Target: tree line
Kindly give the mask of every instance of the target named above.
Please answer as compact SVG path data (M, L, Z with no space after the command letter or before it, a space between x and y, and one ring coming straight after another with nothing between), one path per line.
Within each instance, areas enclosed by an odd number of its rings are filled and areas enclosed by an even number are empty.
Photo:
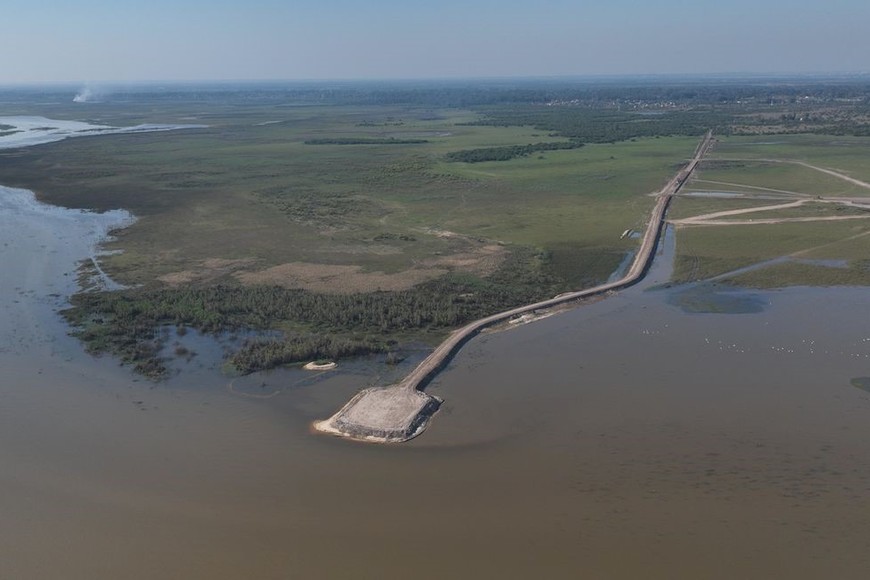
M322 359L335 360L348 357L365 355L385 351L389 344L383 340L372 337L360 339L340 337L322 334L288 335L282 340L250 340L245 342L242 347L230 356L229 361L235 370L242 374L246 374L282 365Z
M285 330L283 340L250 342L232 356L230 362L244 373L288 363L321 358L337 358L384 351L395 337L401 335L435 335L486 315L546 297L565 288L555 279L541 271L542 256L529 250L519 250L509 257L496 273L485 279L463 274L451 274L404 291L345 294L323 294L274 286L246 286L220 285L204 287L158 288L136 288L119 291L84 293L72 296L72 307L62 313L76 329L76 334L92 353L111 353L150 377L159 378L167 372L160 355L162 345L159 328L173 325L194 328L206 333L218 333L231 330Z
M710 110L665 112L647 115L635 113L576 107L516 106L501 108L490 108L482 110L484 118L467 124L489 126L530 126L578 141L589 143L609 143L627 140L631 138L676 135L699 136L712 127L719 134L726 132L732 120L731 115Z
M491 147L463 150L447 153L446 158L450 161L470 163L475 163L489 161L504 161L520 157L525 157L537 152L547 151L576 149L585 145L579 141L573 140L566 142L541 142L533 144Z
M389 145L412 144L422 144L429 143L427 139L409 138L393 138L359 137L337 138L318 138L305 140L303 144L310 145Z

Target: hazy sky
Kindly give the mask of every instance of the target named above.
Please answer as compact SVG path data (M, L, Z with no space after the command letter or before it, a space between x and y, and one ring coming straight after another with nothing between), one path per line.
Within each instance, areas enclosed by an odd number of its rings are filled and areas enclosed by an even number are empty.
M0 83L56 81L78 82L160 80L417 78L696 73L715 72L864 72L870 69L870 0L249 0L0 0Z

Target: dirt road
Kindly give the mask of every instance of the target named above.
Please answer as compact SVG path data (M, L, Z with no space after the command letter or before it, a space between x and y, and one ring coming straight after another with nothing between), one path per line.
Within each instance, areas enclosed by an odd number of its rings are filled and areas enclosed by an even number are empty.
M870 219L870 213L863 215L831 216L817 216L770 218L757 218L746 220L732 220L718 219L732 216L749 214L761 212L795 208L802 206L808 203L825 203L842 205L870 210L870 206L859 203L851 199L801 199L796 201L779 204L721 211L668 221L677 226L697 226L774 224L794 222L835 221L862 219Z

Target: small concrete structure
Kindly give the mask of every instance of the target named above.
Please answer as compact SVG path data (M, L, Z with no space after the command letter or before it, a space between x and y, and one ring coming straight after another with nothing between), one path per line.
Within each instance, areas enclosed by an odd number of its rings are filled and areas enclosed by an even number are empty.
M401 442L409 440L424 430L427 421L440 405L442 400L417 390L395 385L384 388L371 388L363 390L354 397L329 419L314 423L314 428L318 431L370 442Z

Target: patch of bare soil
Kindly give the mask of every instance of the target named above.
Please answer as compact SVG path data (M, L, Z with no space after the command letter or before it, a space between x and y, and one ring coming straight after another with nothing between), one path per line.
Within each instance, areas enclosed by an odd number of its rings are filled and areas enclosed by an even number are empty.
M451 252L422 259L407 270L391 273L364 270L362 266L327 264L297 261L277 265L255 271L256 258L232 259L212 258L204 260L192 268L163 275L157 279L171 286L199 283L207 283L229 275L245 285L271 284L289 288L298 288L320 293L343 294L362 292L404 290L454 271L464 272L486 277L495 272L509 253L504 246L493 243L486 243L449 232L439 232L455 240L460 247ZM384 250L384 254L393 252Z
M383 290L393 291L407 289L415 285L438 277L447 273L447 269L433 268L414 268L398 273L370 272L364 271L360 265L335 265L300 262L293 262L279 265L260 271L236 272L235 277L243 283L248 285L263 284L272 284L290 288L299 288L321 293L339 294Z
M422 265L435 268L443 268L476 274L482 276L487 276L495 272L507 255L507 249L503 246L496 244L488 244L472 250L425 260Z
M282 264L258 271L236 271L234 277L246 285L273 284L289 288L299 288L321 293L337 294L363 292L404 290L454 271L467 272L482 276L490 275L497 269L507 255L507 249L497 244L488 244L452 254L425 259L410 269L395 273L388 273L377 271L364 271L361 266L324 264L304 262L294 262Z
M171 286L177 286L185 284L196 283L209 282L226 275L251 266L257 261L253 258L235 259L210 258L205 260L197 267L192 269L169 273L158 277L157 279Z

